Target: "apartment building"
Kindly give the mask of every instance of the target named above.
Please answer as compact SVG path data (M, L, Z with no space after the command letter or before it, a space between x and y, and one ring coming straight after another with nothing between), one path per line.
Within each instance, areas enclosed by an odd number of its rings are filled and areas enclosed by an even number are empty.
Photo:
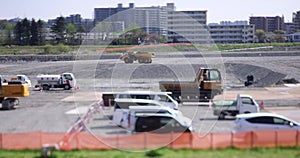
M295 28L296 32L300 31L300 11L299 11L295 13L293 13L293 19L292 20L295 26Z
M167 20L167 25L168 31L167 38L167 42L175 42L202 43L206 43L210 41L209 38L209 34L206 28L207 18L207 11L201 11L197 10L191 11L180 11L170 10L168 11Z
M256 25L255 26L255 30L259 30L257 29L264 30L266 32L273 32L277 30L283 30L284 28L284 17L274 16L276 17L262 17L258 16L260 17L250 17L250 24Z
M246 21L237 21L233 22L227 21L222 21L224 22L220 22L220 24L216 23L213 23L208 25L211 38L215 43L253 43L255 38L255 26L251 24L247 24L249 23Z
M114 8L96 8L94 9L95 13L95 20L98 22L104 21L107 22L107 21L112 22L124 22L124 28L127 29L132 27L132 25L136 25L141 28L145 30L148 34L157 33L158 35L162 35L166 34L167 26L167 14L168 6L163 6L141 7L136 7L135 8L134 3L129 3L129 7L123 7L123 5L118 3L118 7Z
M75 15L71 15L65 18L65 22L68 24L74 24L75 28L78 29L80 29L78 28L82 25L81 24L82 19L80 14L73 14Z

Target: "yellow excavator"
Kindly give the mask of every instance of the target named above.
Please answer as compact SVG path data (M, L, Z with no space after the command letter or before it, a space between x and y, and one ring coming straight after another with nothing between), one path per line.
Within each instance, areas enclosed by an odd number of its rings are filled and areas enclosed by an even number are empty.
M0 103L2 103L2 109L5 110L10 110L15 108L15 106L19 105L19 97L25 97L29 96L29 88L28 84L22 81L16 80L7 81L5 80L0 76Z

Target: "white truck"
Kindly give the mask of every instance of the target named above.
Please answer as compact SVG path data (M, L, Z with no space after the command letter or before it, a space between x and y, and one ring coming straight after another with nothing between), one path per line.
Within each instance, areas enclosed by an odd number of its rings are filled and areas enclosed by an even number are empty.
M236 116L237 114L252 113L256 113L260 111L260 108L256 101L249 95L242 95L238 94L237 97L238 98L234 101L227 101L229 100L221 101L215 101L212 103L213 113L216 116L218 116L218 119L222 120L225 119L225 116Z
M28 84L28 88L29 87L33 86L31 85L31 81L30 81L29 77L26 77L28 76L21 74L19 74L11 78L12 81L20 81L24 83L27 83Z
M62 88L65 90L69 90L76 87L76 80L73 74L71 73L63 73L60 75L56 75L42 74L37 76L37 85L35 85L35 88L46 90L50 90L50 88Z

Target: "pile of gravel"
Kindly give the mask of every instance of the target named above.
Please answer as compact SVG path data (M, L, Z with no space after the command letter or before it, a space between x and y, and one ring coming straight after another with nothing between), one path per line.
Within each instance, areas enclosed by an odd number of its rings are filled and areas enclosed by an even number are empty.
M225 65L226 69L226 73L232 74L233 75L239 80L242 82L248 81L247 80L247 76L248 76L252 75L254 78L253 84L250 86L257 87L266 87L277 83L281 80L286 77L286 75L281 73L275 72L269 69L262 67L252 65L244 64L238 63L240 64L234 63L226 63Z

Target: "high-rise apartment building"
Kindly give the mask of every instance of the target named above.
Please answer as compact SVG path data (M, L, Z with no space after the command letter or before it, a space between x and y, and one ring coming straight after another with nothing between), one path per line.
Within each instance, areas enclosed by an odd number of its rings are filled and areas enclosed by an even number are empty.
M81 25L81 21L82 19L80 14L73 14L75 15L71 15L65 18L65 22L68 24L74 24L75 28L78 29Z
M263 30L266 32L273 32L277 30L283 30L284 28L284 17L274 16L276 17L250 17L250 24L251 24L255 25L255 29L258 30L258 29Z
M287 34L291 34L296 32L296 27L295 23L285 23L284 26L284 30L286 33Z
M98 22L104 21L107 22L124 22L125 29L129 29L132 25L136 25L141 28L145 30L148 34L156 33L160 35L166 34L167 26L167 11L169 7L174 9L174 5L173 3L169 4L168 2L167 6L163 6L143 7L135 7L133 3L129 3L129 7L123 7L122 4L118 4L118 8L96 8L94 9L95 13L95 20Z
M179 42L200 43L206 43L208 42L209 34L206 28L207 16L207 11L201 11L197 10L191 11L178 11L170 10L172 11L168 11L167 22L168 33L167 38L167 42Z
M293 19L292 19L295 26L295 30L298 32L300 32L300 11L299 11L295 13L293 13Z
M134 4L133 3L129 3L129 7L123 7L123 6L120 2L117 7L113 8L94 8L94 17L95 21L100 22L120 12L125 11L129 9L130 9L134 8ZM116 20L118 19L114 19L112 20Z

